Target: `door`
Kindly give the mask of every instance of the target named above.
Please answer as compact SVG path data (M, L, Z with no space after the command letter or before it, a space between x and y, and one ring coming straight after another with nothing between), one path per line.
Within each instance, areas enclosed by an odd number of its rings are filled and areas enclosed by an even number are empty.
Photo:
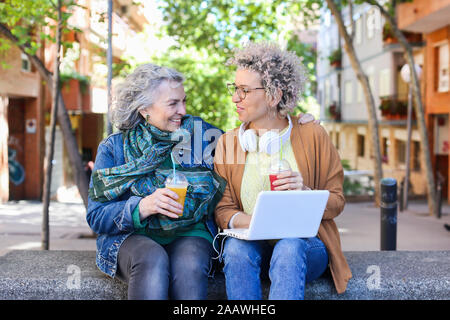
M24 185L26 176L24 167L25 153L25 139L24 141L25 127L24 115L25 109L25 99L15 99L11 98L9 101L8 112L8 124L9 128L8 145L8 156L9 178L9 200L17 200L24 199L25 195L25 190Z

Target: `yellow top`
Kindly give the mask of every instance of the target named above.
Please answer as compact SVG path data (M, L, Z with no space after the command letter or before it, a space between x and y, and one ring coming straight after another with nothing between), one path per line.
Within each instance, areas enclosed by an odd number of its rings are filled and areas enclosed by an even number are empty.
M271 161L280 156L278 152L272 155L256 151L254 152L248 152L247 154L244 172L241 187L241 199L243 207L245 213L252 215L256 204L257 197L260 191L266 191L270 190L269 169ZM282 148L283 159L287 160L289 163L292 171L299 171L297 165L290 140L285 142ZM279 134L281 135L287 131L289 127L287 127ZM259 143L259 137L257 137L257 143Z

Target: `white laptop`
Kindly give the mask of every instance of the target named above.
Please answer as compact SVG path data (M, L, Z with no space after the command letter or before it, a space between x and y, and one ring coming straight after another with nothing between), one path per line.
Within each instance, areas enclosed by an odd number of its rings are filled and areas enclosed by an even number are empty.
M248 229L238 229L240 228L226 229L222 232L226 235L245 240L261 240L291 238L308 238L316 236L325 210L329 195L329 190L319 190L295 191L263 191L259 193L253 215Z

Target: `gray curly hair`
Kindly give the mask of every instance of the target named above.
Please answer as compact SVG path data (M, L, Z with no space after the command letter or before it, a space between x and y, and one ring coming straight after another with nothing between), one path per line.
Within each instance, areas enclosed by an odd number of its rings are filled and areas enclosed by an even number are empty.
M148 63L139 66L130 74L126 77L124 82L118 85L115 90L115 95L111 112L111 122L120 130L124 131L132 128L144 120L139 111L140 111L152 105L159 94L158 89L161 83L165 81L170 81L174 83L175 87L183 83L185 79L183 75L176 70L166 67Z
M247 69L259 73L262 79L262 84L265 89L267 95L272 98L277 95L277 89L281 89L282 95L281 100L277 106L277 110L280 115L284 117L296 107L307 80L306 74L306 70L298 56L293 52L282 50L276 43L264 42L260 43L248 42L240 49L234 49L234 56L227 61L227 65L234 65L238 68Z

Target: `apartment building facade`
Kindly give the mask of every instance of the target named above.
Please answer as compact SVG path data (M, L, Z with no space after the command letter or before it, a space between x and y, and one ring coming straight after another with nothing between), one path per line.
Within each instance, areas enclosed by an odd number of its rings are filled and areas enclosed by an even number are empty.
M415 0L409 3L402 3L397 6L398 24L401 29L422 34L426 44L423 51L424 58L423 75L425 86L424 94L425 114L429 135L432 163L435 170L443 180L445 195L450 196L448 185L450 179L449 166L449 138L450 90L449 74L450 70L450 0L431 1Z
M401 46L390 38L385 26L385 21L378 9L369 5L354 6L353 17L349 15L348 8L342 12L347 29L350 33L354 20L354 46L356 54L369 81L376 107L376 112L379 125L379 134L384 176L396 178L399 184L405 176L406 161L407 128L406 113L408 84L403 81L399 71L406 62ZM371 133L368 127L368 113L362 89L343 47L343 40L339 35L337 25L329 11L324 11L318 38L318 65L317 69L318 87L317 96L321 109L321 119L342 159L347 160L352 169L365 171L373 175L373 149ZM424 195L426 191L423 181L423 166L420 162L420 135L413 121L410 166L410 182L413 187L409 189L413 194ZM407 37L412 45L416 63L422 66L424 62L423 47L424 45L420 34L411 34Z
M0 120L1 124L0 159L0 182L1 186L0 201L27 199L41 200L43 190L43 164L45 152L45 137L49 135L50 113L52 100L51 93L36 70L18 48L13 47L0 58L11 66L8 70L0 68ZM68 24L81 30L63 34L63 40L71 43L71 48L65 48L61 65L62 83L61 93L70 117L72 128L77 140L80 154L85 162L95 159L98 145L105 136L106 114L108 109L106 52L107 48L107 1L99 0L79 0L73 9ZM148 21L141 7L134 4L132 0L113 0L113 63L119 64L124 62L121 57L127 45L143 28ZM69 187L74 185L72 169L65 148L61 130L57 126L56 131L51 193L54 197L60 187ZM38 56L45 62L46 69L54 72L55 44L51 42L44 42Z

